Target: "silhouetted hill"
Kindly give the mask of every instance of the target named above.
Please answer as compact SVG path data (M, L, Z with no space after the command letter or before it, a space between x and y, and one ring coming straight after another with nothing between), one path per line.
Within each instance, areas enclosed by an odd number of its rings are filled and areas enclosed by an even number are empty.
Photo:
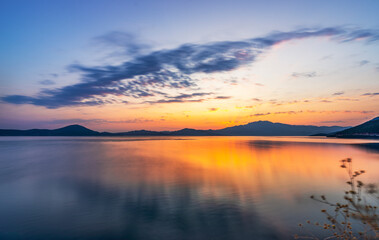
M337 132L328 136L332 137L351 138L364 138L368 137L369 138L373 137L375 138L379 138L379 117L377 117L373 119L357 126L349 128L345 130Z
M94 131L79 125L72 125L57 129L52 130L44 129L18 130L0 129L0 136L307 136L316 134L321 135L328 134L346 129L345 127L333 126L332 127L326 126L293 125L278 123L274 123L267 121L258 121L242 125L216 130L199 130L186 128L175 131L156 131L140 130L116 133L102 132Z
M99 135L99 132L91 130L87 128L80 125L70 125L65 127L53 130L52 131L53 134L57 136L94 136Z
M328 134L346 129L346 127L334 126L322 126L300 125L292 125L279 123L275 123L268 121L259 121L255 122L252 122L245 125L241 125L218 130L216 131L221 135L248 136L306 136L318 134Z
M100 134L99 132L91 130L82 126L78 125L70 125L65 127L57 129L52 130L44 129L19 130L14 130L0 129L0 136L99 136Z
M117 133L101 133L103 134L107 134L113 136L164 136L168 134L164 134L164 132L151 131L143 130L136 130L134 131L125 132Z
M214 130L199 130L193 129L185 128L180 130L174 131L156 131L138 130L126 132L116 133L101 133L101 135L106 136L104 135L113 136L213 136L217 134L213 133L216 131Z
M176 131L169 132L168 134L172 136L212 136L219 135L218 133L217 135L217 130L199 130L193 129L186 128Z

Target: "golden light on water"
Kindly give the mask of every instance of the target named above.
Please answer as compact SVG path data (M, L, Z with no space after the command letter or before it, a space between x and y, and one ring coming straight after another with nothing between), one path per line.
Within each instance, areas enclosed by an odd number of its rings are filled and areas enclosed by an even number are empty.
M327 189L331 186L336 187L343 186L346 174L339 166L339 160L348 157L352 157L356 168L371 169L366 177L370 180L375 180L375 175L379 170L378 156L358 146L359 140L331 140L332 143L321 143L326 140L304 139L308 142L299 142L305 138L294 138L278 137L272 141L267 141L273 138L257 137L186 137L174 138L169 139L145 141L141 144L136 145L134 141L114 142L105 143L109 149L107 159L111 159L109 164L114 164L113 160L124 152L128 152L128 156L124 156L124 161L133 158L138 159L145 174L141 175L133 175L133 178L142 179L148 182L156 182L169 180L183 182L204 181L208 184L233 184L255 194L261 194L264 189L291 195L296 188L315 187ZM111 181L122 182L124 178L128 179L132 176L122 173L122 169L112 169ZM142 167L147 161L155 167L147 169ZM118 159L118 164L123 164L122 160ZM341 144L350 141L351 145Z

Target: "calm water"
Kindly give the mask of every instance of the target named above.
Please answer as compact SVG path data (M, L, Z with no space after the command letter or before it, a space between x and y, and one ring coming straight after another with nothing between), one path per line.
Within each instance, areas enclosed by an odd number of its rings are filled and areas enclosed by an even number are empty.
M346 174L339 166L338 159L353 157L355 168L368 170L364 180L368 182L379 182L379 142L372 141L294 137L197 137L105 138L35 137L0 137L0 239L54 240L65 239L108 239L112 240L155 239L289 239L295 233L300 233L297 224L308 220L323 220L320 210L322 206L309 199L311 194L325 194L337 200L345 188Z

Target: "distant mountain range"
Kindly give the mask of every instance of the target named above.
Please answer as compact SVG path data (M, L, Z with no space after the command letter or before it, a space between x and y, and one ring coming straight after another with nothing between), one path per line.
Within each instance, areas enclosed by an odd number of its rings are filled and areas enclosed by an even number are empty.
M141 130L116 133L94 131L79 125L72 125L57 129L52 130L44 129L18 130L6 129L0 129L0 136L298 136L321 135L326 135L336 133L346 129L349 127L331 126L294 125L275 123L267 121L255 121L257 122L252 122L245 125L241 125L215 130L199 130L186 128L175 131L153 131Z
M377 117L373 119L357 126L353 127L328 135L330 137L351 138L379 138L379 117Z
M0 129L0 136L96 136L100 135L100 133L96 131L91 130L85 127L78 125L70 125L65 127L57 129L52 130L44 129L38 129L22 130Z

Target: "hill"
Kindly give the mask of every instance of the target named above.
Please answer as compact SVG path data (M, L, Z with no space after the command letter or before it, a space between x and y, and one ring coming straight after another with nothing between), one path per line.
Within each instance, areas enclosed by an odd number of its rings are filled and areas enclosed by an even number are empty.
M215 130L201 130L185 128L177 131L154 131L140 130L116 133L102 132L94 131L79 125L72 125L57 129L52 130L44 129L18 130L0 129L0 136L307 136L315 134L328 134L346 129L344 127L334 126L331 127L327 126L293 125L278 123L274 123L267 121L258 121L256 122L252 122L245 125L241 125Z
M91 130L87 128L80 125L71 125L57 129L52 130L44 129L40 129L20 130L4 129L0 129L0 136L99 136L100 134L99 132Z
M373 138L371 137L378 138L379 136L379 117L377 117L357 126L346 129L342 131L337 132L328 136L332 137L349 138Z
M345 127L335 126L323 126L301 125L292 125L279 123L275 123L268 121L258 121L256 122L252 122L245 125L241 125L222 129L215 131L220 135L246 136L307 136L317 134L328 134L339 131L345 129Z

